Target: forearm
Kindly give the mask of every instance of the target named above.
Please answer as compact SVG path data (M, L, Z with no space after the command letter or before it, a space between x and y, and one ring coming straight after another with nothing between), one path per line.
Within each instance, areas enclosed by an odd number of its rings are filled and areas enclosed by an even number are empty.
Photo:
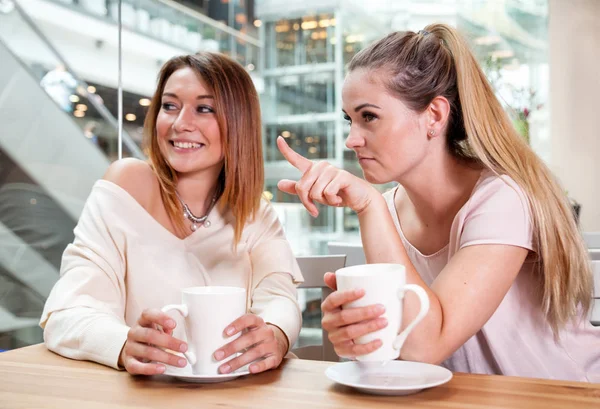
M288 274L280 273L273 273L262 280L258 287L254 290L252 301L251 312L261 317L266 323L271 324L280 330L285 338L285 344L291 347L295 342L299 334L302 322L302 317L300 308L297 301L297 292L296 288Z
M77 307L52 313L44 325L44 342L48 349L61 355L73 359L94 361L118 369L119 356L130 328L116 317L84 307Z
M423 288L429 297L430 305L427 315L415 328L410 334L403 347L401 356L405 359L423 361L430 361L439 359L431 353L439 350L440 337L443 319L442 307L437 295L422 279L412 263L405 249L383 196L377 194L371 201L368 207L358 214L362 241L367 263L392 263L404 265L406 270L406 283L415 284ZM418 297L411 292L407 292L404 299L402 330L417 316L420 309L420 303Z
M371 264L376 263L396 263L405 265L410 262L407 255L383 196L376 191L368 206L358 214L360 228L361 238L367 262Z

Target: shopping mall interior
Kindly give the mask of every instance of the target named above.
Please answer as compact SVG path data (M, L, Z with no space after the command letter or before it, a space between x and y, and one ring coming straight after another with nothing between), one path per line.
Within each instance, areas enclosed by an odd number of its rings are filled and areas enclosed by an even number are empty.
M570 199L579 206L579 225L582 232L600 232L600 142L596 95L600 94L600 77L597 72L600 38L600 1L592 0L75 0L0 0L0 349L10 349L41 342L40 313L59 274L62 252L73 239L73 231L95 181L102 177L110 163L122 157L145 158L142 134L144 121L160 68L170 57L206 50L225 54L239 62L250 75L260 96L265 170L264 194L272 203L297 256L327 254L329 242L361 243L357 215L348 209L321 206L318 217L311 217L297 198L279 191L276 183L283 178L297 179L300 173L285 160L275 144L281 134L295 150L313 161L325 161L362 176L354 152L344 145L350 127L342 114L341 95L348 62L358 51L392 31L419 30L432 23L441 22L456 27L468 41L495 92L519 133L557 176ZM300 292L305 327L299 342L308 342L320 336L319 290ZM393 185L375 186L383 192Z

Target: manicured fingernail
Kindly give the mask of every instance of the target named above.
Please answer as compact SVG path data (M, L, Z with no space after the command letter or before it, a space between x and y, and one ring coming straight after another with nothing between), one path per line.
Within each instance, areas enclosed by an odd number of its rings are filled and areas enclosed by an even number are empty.
M224 358L225 354L223 351L217 351L214 355L216 360L220 361L221 360Z
M158 365L157 370L156 370L158 374L161 374L165 372L166 368L166 367L162 365Z
M166 321L166 326L169 328L174 328L176 324L174 320L173 320L170 319Z
M355 289L354 291L354 295L357 296L359 296L364 294L364 290L362 289Z
M233 335L235 331L235 329L236 328L230 327L226 329L226 334L229 336Z
M377 304L375 307L375 313L381 314L381 313L385 312L385 306L381 304Z
M378 318L377 321L377 326L379 327L383 327L387 326L388 322L389 321L385 318Z
M178 360L178 366L183 367L184 367L188 364L187 363L186 359L185 359L182 358Z
M179 351L183 353L187 351L188 347L186 344L181 344L179 350Z
M227 364L224 365L220 367L220 372L223 373L229 373L230 369L230 366Z
M254 365L250 365L249 370L252 373L254 373L258 371L258 366L253 364Z

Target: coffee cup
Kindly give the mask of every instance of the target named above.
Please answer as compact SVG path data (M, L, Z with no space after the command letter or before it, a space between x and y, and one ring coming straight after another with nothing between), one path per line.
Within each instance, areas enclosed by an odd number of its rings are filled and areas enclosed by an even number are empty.
M364 296L357 300L343 305L342 309L362 307L381 303L385 308L385 312L381 315L388 320L388 325L384 328L358 338L353 341L358 344L365 344L377 339L382 340L382 346L369 354L355 357L360 361L384 361L393 360L399 357L401 348L409 334L426 315L429 309L429 299L424 289L418 285L406 284L406 276L405 267L400 264L366 264L342 268L336 271L337 289L341 291L356 289L363 289L365 292ZM420 311L410 324L401 332L404 294L408 291L412 291L417 295L420 301Z
M167 313L174 310L180 313L184 318L185 332L189 349L184 354L190 364L193 375L219 375L218 369L221 365L240 354L236 354L218 362L214 357L214 353L220 348L239 337L239 333L233 336L229 337L224 334L224 329L237 319L246 313L246 289L238 287L214 286L207 286L203 287L190 287L182 290L182 303L164 306L162 311Z

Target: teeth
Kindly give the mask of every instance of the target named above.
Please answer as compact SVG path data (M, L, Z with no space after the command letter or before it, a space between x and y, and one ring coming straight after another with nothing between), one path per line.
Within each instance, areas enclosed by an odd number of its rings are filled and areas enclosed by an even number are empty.
M189 149L196 148L200 148L201 146L201 144L189 142L174 142L174 146L178 148Z

